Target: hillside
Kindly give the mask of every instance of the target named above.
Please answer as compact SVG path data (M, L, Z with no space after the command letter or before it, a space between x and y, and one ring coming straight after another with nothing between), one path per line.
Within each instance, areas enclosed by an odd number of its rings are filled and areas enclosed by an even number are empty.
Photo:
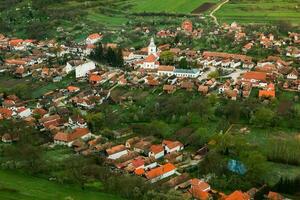
M218 11L216 15L221 21L226 22L231 22L236 21L239 23L275 23L279 21L285 21L290 23L294 25L300 25L300 1L296 0L288 0L290 1L282 0L231 0Z
M21 174L4 171L0 171L0 199L13 200L33 200L31 199L40 200L66 199L83 200L87 199L91 200L95 200L99 199L104 200L120 200L122 199L112 195L86 189L84 193L79 187L72 185L62 185L42 179L29 176ZM5 180L5 182L2 181Z
M107 30L114 31L124 29L131 29L137 25L155 25L158 29L166 25L178 25L183 18L197 17L200 15L211 21L209 12L223 1L219 0L149 0L96 0L92 1L72 0L2 0L0 3L0 32L17 37L26 38L34 38L38 39L51 38L74 39L80 40L86 37L90 32ZM295 0L286 1L282 0L258 0L243 0L231 0L225 4L214 14L217 18L219 22L226 22L230 23L236 21L239 23L272 23L276 24L282 21L295 25L299 25L300 19L299 9L300 5L299 1Z

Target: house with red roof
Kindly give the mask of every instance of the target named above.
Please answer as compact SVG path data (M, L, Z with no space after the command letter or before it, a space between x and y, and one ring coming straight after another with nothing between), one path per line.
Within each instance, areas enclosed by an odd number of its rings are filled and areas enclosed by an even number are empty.
M107 158L110 159L115 160L129 153L128 152L128 151L124 145L119 145L112 147L106 150Z
M176 173L176 168L173 164L169 163L166 164L161 166L154 168L145 173L146 178L152 183L154 183L158 181L168 177L171 176Z
M270 191L268 194L267 198L270 200L283 200L284 199L283 196L278 193Z
M162 144L164 148L166 153L177 152L183 150L184 146L181 142L177 141L165 140L163 140Z
M272 83L269 84L269 85L262 90L259 90L259 98L270 98L272 99L276 97L275 90L275 85Z
M68 86L67 88L68 92L73 93L80 91L80 88L75 86Z
M192 196L194 199L203 200L208 200L210 195L209 194L208 192L212 189L211 188L209 184L203 181L196 178L194 178L189 180L190 185L190 189L188 191Z
M3 119L9 119L13 116L14 112L10 109L2 107L0 107L0 118Z
M158 159L164 157L164 148L163 146L159 144L160 145L152 145L150 148L149 153L149 157L155 157L153 158Z
M18 117L23 118L24 118L28 117L32 115L32 112L30 108L22 107L20 107L16 109L16 114L17 112Z
M153 54L148 55L142 62L141 67L141 68L146 69L157 69L159 67L159 63L158 61L159 57L158 57Z
M99 41L103 38L103 35L100 33L94 33L90 35L86 38L86 43L87 45L91 45L97 43Z
M224 200L250 200L250 198L249 194L245 193L244 193L241 191L234 191L234 192L224 198Z
M74 141L78 139L81 139L86 140L90 138L91 138L92 135L89 129L87 128L75 128L71 133L63 132L58 132L54 137L54 143L58 145L65 145L71 147Z
M251 71L250 72L246 72L246 73L242 75L242 80L241 78L242 82L244 82L251 83L253 87L265 87L267 84L267 74L265 72L261 72Z
M157 74L160 76L172 76L174 73L175 67L173 66L160 65L157 69Z
M191 33L193 30L193 25L192 21L187 19L188 20L184 20L181 25L182 30L184 30L186 32Z
M89 78L89 82L94 85L95 85L99 84L102 80L102 77L99 75L95 74L91 74Z

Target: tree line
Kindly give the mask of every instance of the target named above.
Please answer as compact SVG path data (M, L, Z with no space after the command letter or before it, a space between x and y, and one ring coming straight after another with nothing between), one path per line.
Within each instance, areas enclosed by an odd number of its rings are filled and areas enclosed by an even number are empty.
M99 43L97 43L96 48L91 52L90 57L92 59L100 63L107 64L113 67L117 67L120 68L124 67L124 63L122 49L118 47L115 49L114 49L110 47L106 48L105 46L104 48L101 42Z

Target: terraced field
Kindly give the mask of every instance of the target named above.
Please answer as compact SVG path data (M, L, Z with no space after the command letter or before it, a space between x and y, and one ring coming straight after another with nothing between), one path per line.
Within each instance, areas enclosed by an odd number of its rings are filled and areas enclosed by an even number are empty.
M231 22L235 21L241 23L272 23L280 21L285 21L295 25L300 25L300 0L232 0L226 4L215 14L220 22Z

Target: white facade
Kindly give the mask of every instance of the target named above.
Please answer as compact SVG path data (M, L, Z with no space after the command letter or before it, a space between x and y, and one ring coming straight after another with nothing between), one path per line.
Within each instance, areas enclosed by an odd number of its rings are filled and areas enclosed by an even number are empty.
M158 181L173 175L174 173L175 175L176 169L173 170L168 172L161 175L150 180L151 183L154 183Z
M157 69L159 66L157 62L157 61L150 62L146 62L144 61L142 65L142 68L147 69Z
M293 80L297 80L298 78L298 76L296 74L292 73L291 73L287 75L287 79Z
M175 152L179 152L179 151L183 150L183 146L181 146L179 145L171 149L167 146L165 145L164 147L166 152L169 153Z
M63 70L66 74L68 74L74 70L74 68L71 64L67 63Z
M146 165L144 165L144 169L147 170L157 167L157 162L154 162Z
M108 158L114 160L120 158L122 156L127 154L128 152L126 149L125 150L112 154L108 156Z
M20 118L24 118L28 117L32 114L31 109L27 108L27 109L23 111L18 113L18 115Z
M149 153L149 157L155 157L153 158L158 159L164 157L164 151L161 151L161 152L154 154L156 153L150 152Z
M181 69L175 69L174 71L174 75L178 77L194 78L196 78L200 75L200 71L196 69L187 70Z
M162 71L158 70L158 72L157 72L159 76L170 76L174 75L173 71Z
M81 78L87 76L90 71L95 69L96 67L95 63L91 61L92 62L88 62L83 64L76 67L75 70L76 78Z

